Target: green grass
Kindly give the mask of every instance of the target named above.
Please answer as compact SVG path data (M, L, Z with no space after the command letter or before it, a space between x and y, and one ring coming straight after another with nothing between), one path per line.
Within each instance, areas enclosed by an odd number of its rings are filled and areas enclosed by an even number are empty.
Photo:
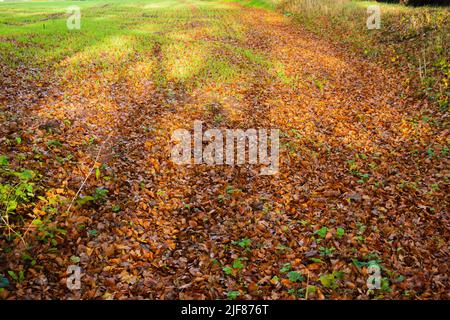
M232 39L242 44L244 40L242 27L235 15L239 14L240 8L228 3L219 1L183 1L177 0L151 1L137 0L113 1L89 0L88 1L14 2L0 2L0 58L4 64L13 69L23 66L35 68L57 77L64 83L74 87L86 77L96 76L98 85L123 80L138 83L144 79L153 78L158 84L172 81L198 85L207 82L229 83L244 78L249 67L224 53L233 53L233 48L224 49L216 42L208 39ZM81 30L69 30L65 24L68 17L67 8L72 5L80 6L81 12ZM273 1L259 1L255 6L268 6ZM29 76L39 78L40 72ZM195 14L196 9L202 14ZM238 49L240 45L232 45ZM253 59L248 55L247 60Z
M237 2L242 3L244 6L260 8L271 10L272 10L276 9L277 5L282 1L280 0L239 0L234 2Z

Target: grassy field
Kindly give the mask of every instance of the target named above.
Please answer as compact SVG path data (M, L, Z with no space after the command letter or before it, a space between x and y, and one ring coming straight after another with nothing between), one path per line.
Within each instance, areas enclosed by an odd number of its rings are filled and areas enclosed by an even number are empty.
M136 43L136 52L147 52L158 39L158 32L164 29L175 19L191 20L192 14L184 12L180 17L180 12L187 8L187 4L167 1L150 3L135 1L35 1L31 2L5 2L0 4L4 10L0 14L1 58L3 63L10 66L26 65L36 67L54 67L60 64L70 63L76 73L83 73L82 66L90 56L98 56L98 52L115 51L114 48L120 47L112 56L102 60L103 68L108 65L108 59L127 59L126 51ZM338 2L322 0L319 5L312 6L306 1L262 1L254 0L239 2L245 6L255 7L281 11L288 15L293 15L309 30L338 42L352 46L368 58L383 60L408 75L404 87L411 87L418 94L424 94L444 112L448 109L448 85L449 71L448 58L449 28L449 9L413 8L400 5L363 1L342 1ZM366 7L377 4L382 8L382 29L373 31L365 28ZM66 11L70 5L78 5L83 13L83 27L79 31L67 29L66 22L68 15ZM228 0L220 4L210 1L197 2L193 4L203 10L208 10L213 14L222 14L220 9L233 10L226 4ZM219 62L214 68L223 73L223 77L230 77L232 72L225 64ZM209 31L213 36L225 32L228 28L221 28L224 24L219 24ZM162 15L155 21L148 22L148 14ZM185 62L191 69L195 67L196 63ZM186 77L186 73L193 71L184 70L179 76ZM80 52L89 50L89 54ZM149 36L149 31L156 36ZM180 31L174 28L173 33ZM39 76L35 74L29 77Z
M192 20L193 14L189 9L189 5L200 5L200 10L208 14L198 20L199 24L208 20L209 15L223 14L219 10L227 6L209 2L193 2L188 4L177 1L150 2L142 1L84 1L82 2L42 2L1 4L10 11L0 16L2 24L0 31L3 41L2 60L11 66L26 65L43 68L49 67L57 71L70 73L74 75L82 75L93 67L107 78L109 72L117 67L127 69L131 63L140 65L148 71L151 65L155 63L155 57L147 54L158 44L162 46L161 50L166 52L164 64L169 66L169 73L179 78L193 77L200 67L199 57L208 57L208 49L198 40L192 52L185 53L186 44L196 35L190 30L183 30L183 26ZM79 5L82 12L82 26L80 30L69 30L66 26L67 15L65 10L71 5ZM234 30L232 24L227 28L221 28L222 24L218 24L208 30L211 36L218 36ZM226 62L210 61L223 76L228 75ZM240 36L236 31L235 36Z
M432 68L428 63L426 77L433 76L429 86L436 97L413 94L418 88L404 81L411 78L413 50L403 60L401 51L388 52L397 38L421 34L426 26L447 21L435 10L383 6L383 10L401 12L411 16L424 11L426 24L419 19L405 34L356 32L364 23L365 2L337 8L344 14L331 14L329 9L302 12L301 1L284 2L260 0L224 1L194 0L54 1L0 2L0 299L135 299L448 299L448 153L450 143L446 129L445 92L449 61L440 62L447 44L433 42ZM178 165L171 160L172 133L180 128L192 131L193 123L200 120L206 129L280 129L280 172L273 176L261 176L256 165L235 166L198 164ZM66 287L67 267L75 264L83 268L82 289L74 292ZM67 29L67 7L74 5L81 8L81 29ZM367 288L368 268L374 265L380 266L380 288ZM437 39L447 35L433 27L430 32ZM384 34L389 38L387 46L378 48ZM393 64L382 64L383 56ZM387 22L396 16L387 14Z

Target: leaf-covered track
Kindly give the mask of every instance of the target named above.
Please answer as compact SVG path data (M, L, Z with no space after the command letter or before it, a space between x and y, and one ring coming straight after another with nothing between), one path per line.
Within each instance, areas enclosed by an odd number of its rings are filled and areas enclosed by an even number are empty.
M108 7L100 1L82 3L87 9L81 31L71 34L62 28L65 19L54 18L54 33L43 41L41 31L0 28L7 46L15 40L7 34L25 33L17 48L0 56L7 62L2 66L1 129L0 154L8 157L10 166L30 168L40 175L36 185L40 198L20 209L16 214L40 220L43 224L32 224L26 237L27 247L18 239L0 238L0 272L23 270L26 277L1 293L9 298L96 298L221 299L225 298L268 299L317 298L366 298L371 297L448 298L448 226L446 134L430 123L419 121L422 103L406 97L400 76L310 34L279 13L218 1L170 0L157 2L139 1L112 2ZM280 128L281 136L280 174L261 177L253 166L232 167L200 165L178 166L170 161L171 132L182 127L192 131L194 120L202 120L205 128ZM367 293L367 266L374 261L382 266L382 289ZM65 280L68 265L78 264L84 273L81 291L68 291ZM39 59L23 60L21 48L31 41L36 44L53 43L60 56L39 45L33 48ZM92 168L96 169L81 191L81 199L67 212L69 204ZM50 233L52 241L41 238L44 232ZM23 143L10 143L20 136ZM94 159L103 145L97 164Z

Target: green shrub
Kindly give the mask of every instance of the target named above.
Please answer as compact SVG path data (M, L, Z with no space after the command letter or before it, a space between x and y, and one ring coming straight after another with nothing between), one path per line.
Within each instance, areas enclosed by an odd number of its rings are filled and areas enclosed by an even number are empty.
M34 196L34 184L32 181L35 175L34 171L28 170L15 171L9 167L8 159L4 156L0 156L0 214L1 220L0 225L10 228L9 223L11 214L15 214L20 205L30 202Z

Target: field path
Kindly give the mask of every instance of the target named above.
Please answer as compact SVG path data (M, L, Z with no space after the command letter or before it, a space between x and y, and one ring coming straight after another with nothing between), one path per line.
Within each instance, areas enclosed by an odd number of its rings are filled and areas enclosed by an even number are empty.
M67 231L56 236L57 250L48 252L43 244L30 249L39 267L27 266L27 280L9 296L48 298L76 297L89 298L221 299L236 297L247 299L281 299L304 298L308 281L308 298L366 298L367 267L371 260L383 266L383 286L374 296L399 297L406 292L412 297L433 297L447 285L447 254L448 232L444 190L429 189L443 174L445 167L424 156L434 129L423 123L416 123L420 102L405 98L401 76L367 61L346 49L315 37L282 14L232 3L190 0L173 0L148 5L137 1L136 10L115 3L115 14L129 18L117 32L60 60L46 74L46 84L36 87L22 78L19 90L8 68L3 69L5 95L3 100L16 114L15 121L1 130L12 137L22 127L25 144L3 152L41 153L40 160L28 165L42 174L41 187L61 202L52 223ZM281 129L280 173L261 177L257 166L175 165L170 158L172 131L183 128L193 131L194 120L201 120L204 128ZM82 291L70 291L64 286L67 266L76 263L83 269ZM66 210L85 179L80 195L84 197L105 189L108 193L84 204L76 202ZM8 270L20 268L22 262L13 258L14 251L5 255ZM97 6L97 16L113 9ZM44 221L46 212L43 204L38 208ZM29 234L40 234L33 226ZM16 92L24 92L20 101ZM45 284L35 282L46 278Z

